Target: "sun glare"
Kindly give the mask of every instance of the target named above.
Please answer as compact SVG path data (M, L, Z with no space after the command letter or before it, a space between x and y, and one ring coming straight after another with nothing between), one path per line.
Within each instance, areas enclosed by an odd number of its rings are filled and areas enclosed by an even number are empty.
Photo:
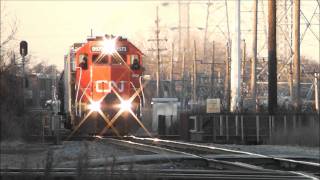
M112 39L105 39L103 42L103 53L108 54L112 54L116 52L116 42L115 40L116 38Z
M88 107L90 110L95 112L100 111L100 102L98 101L96 102L92 101L94 102L90 102L92 103L88 105Z
M131 110L132 105L130 100L121 100L121 102L119 106L122 111L127 111Z

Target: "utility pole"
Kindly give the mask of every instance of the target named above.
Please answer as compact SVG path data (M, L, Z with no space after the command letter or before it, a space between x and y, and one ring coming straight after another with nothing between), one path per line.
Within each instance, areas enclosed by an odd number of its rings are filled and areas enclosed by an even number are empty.
M212 45L212 57L211 72L211 87L210 85L211 89L210 87L211 91L211 95L213 95L210 97L214 97L215 93L214 88L214 84L215 80L214 75L214 71L215 55L215 45L213 40Z
M239 110L242 111L243 107L243 98L245 94L244 95L245 91L245 86L244 86L245 81L245 77L246 71L245 72L246 64L246 44L245 40L242 40L242 56L241 60L242 58L241 73L241 84L240 88L241 86L240 97L241 97L239 103Z
M242 64L241 71L242 79L242 83L244 82L245 74L246 59L246 44L245 40L242 40Z
M257 28L258 20L257 22L258 16L257 10L258 8L258 0L254 0L253 11L254 16L253 17L253 33L252 50L252 55L251 66L251 70L250 83L251 87L250 87L252 98L255 104L256 112L257 110L257 106L256 101L257 103L256 90L256 70L257 64L256 66L257 60Z
M235 112L239 110L239 106L241 101L241 94L240 96L241 88L241 59L240 50L241 52L240 43L241 36L240 31L241 27L240 26L240 0L235 0L235 22L233 40L232 45L232 49L231 70L231 100L230 111Z
M193 70L193 93L192 100L193 98L193 103L195 103L197 99L197 89L196 91L197 85L197 65L196 60L197 56L196 52L197 54L196 47L196 42L194 39L194 55Z
M269 0L268 3L268 25L269 23L268 30L268 73L269 71L268 80L268 107L269 113L273 115L277 110L277 67L276 38L276 0Z
M182 50L181 52L182 48L181 50L182 42L181 32L182 34L181 30L182 32L181 23L181 4L180 0L178 0L178 7L179 15L178 30L178 59L179 63L181 60L181 56Z
M230 72L231 48L230 30L229 25L229 20L228 5L227 0L225 0L225 12L227 24L227 28L228 36L226 47L226 72L224 85L225 89L225 96L226 108L229 112L230 110Z
M174 60L174 43L172 43L172 50L171 61L170 76L170 87L171 95L173 98L173 74Z
M300 111L300 103L301 105L300 98L300 0L294 0L294 48L293 67L293 85L294 91L293 89L294 99L294 107L296 112L299 111Z
M185 60L184 58L185 64L181 66L185 66L183 67L187 69L187 72L191 72L192 69L190 69L190 65L188 62L193 58L190 58L191 54L190 48L191 50L190 43L190 4L189 2L185 2L181 3L181 0L178 0L179 15L178 34L179 43L178 50L178 61L181 62L182 62L182 57L184 52ZM183 18L186 17L186 19Z
M204 42L203 49L204 47L203 52L203 60L207 61L206 60L206 48L207 38L208 24L210 12L209 9L210 11L210 4L211 6L210 0L208 0L207 7L206 23L205 27L204 36Z
M291 99L291 102L293 105L294 101L293 84L293 68L292 70L293 66L292 64L293 60L293 55L291 54L295 53L293 51L293 0L290 0L290 7L291 5L290 12L290 23L288 23L290 26L290 53L289 57L291 60L289 68L290 71L289 76L290 77L289 82L289 91Z
M183 81L182 88L182 98L183 96L182 100L183 104L182 102L182 107L184 110L185 106L185 93L186 95L185 90L186 90L185 79L186 74L185 71L185 54L186 52L185 47L183 52L182 59L182 83Z
M156 82L157 87L156 90L156 96L159 97L160 97L161 82L160 81L160 64L161 66L160 57L160 51L163 51L167 49L165 48L161 49L160 46L160 41L167 41L167 39L160 39L159 36L160 32L159 25L160 20L159 19L159 8L157 5L156 10L156 18L155 22L156 24L156 29L155 33L156 37L155 39L150 39L147 41L156 41L156 49L150 49L147 51L156 51L157 53L157 65Z
M291 98L293 98L293 74L292 67L292 63L290 63L289 66L289 93Z
M157 53L157 97L160 97L159 90L160 92L160 57L159 40L159 32L160 34L159 27L159 8L157 5L156 10L156 37Z
M226 44L226 60L225 65L226 63L225 72L225 79L224 83L225 91L225 96L226 108L229 112L230 108L230 58L229 51L230 53L229 49L230 51L229 45L230 47L229 40Z
M319 104L320 106L319 101L319 83L320 73L314 73L315 78L314 80L315 96L315 106L316 112L320 113L318 112L320 112L319 109Z
M190 45L190 3L188 3L187 6L187 48L186 46L187 51L186 53L187 59L184 59L188 61L188 59L190 56L190 48L191 50ZM184 52L185 54L185 49Z
M225 0L225 12L227 24L228 41L229 47L228 52L229 50L229 56L230 54L230 50L231 44L230 35L229 20L228 5L227 0Z
M182 74L182 79L184 80L186 74L185 71L186 62L185 61L186 49L185 47L182 55L182 64L181 68Z

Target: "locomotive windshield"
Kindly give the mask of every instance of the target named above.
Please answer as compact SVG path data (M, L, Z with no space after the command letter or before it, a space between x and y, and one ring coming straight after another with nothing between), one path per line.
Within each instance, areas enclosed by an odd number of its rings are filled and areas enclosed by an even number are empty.
M105 55L99 54L96 54L92 55L92 62L96 64L123 64L125 63L125 59L122 54L122 56L116 54L114 55Z
M104 55L104 56L100 54L96 54L92 56L92 62L96 64L108 64L109 60L107 59L109 59L107 55Z

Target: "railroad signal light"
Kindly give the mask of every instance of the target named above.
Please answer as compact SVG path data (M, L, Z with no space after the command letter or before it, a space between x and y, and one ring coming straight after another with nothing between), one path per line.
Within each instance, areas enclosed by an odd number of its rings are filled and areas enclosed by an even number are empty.
M28 53L28 43L25 41L21 41L20 44L20 52L21 56L26 56Z

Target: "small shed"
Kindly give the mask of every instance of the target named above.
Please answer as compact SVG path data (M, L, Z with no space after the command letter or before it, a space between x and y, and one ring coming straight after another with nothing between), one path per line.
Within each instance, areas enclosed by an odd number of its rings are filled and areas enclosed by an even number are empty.
M166 129L164 130L167 132L169 132L169 130L173 124L177 122L178 110L179 102L177 98L152 98L151 105L152 103L152 131L154 132L158 132L159 116L162 115L162 117L165 117L164 125Z

